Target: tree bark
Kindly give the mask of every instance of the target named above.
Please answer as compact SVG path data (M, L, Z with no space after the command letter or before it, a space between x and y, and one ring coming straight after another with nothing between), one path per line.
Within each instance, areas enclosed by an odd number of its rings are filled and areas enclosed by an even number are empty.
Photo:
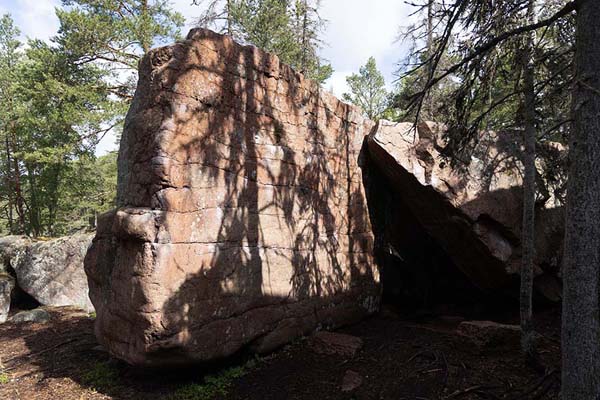
M427 57L432 57L434 52L433 43L433 28L434 0L429 0L427 7L427 44L426 42L427 50ZM427 112L425 117L428 119L435 119L434 112L433 94L429 91L426 101L427 107ZM435 72L433 69L433 64L431 62L428 69L428 80L433 78Z
M7 192L7 196L8 208L7 213L9 232L11 234L15 234L14 222L13 217L13 199L14 195L12 190L11 173L12 164L11 159L10 143L8 133L6 133L5 141L6 161L6 168L5 175L6 173L5 183Z
M600 41L600 0L587 0L578 3L576 21L575 83L572 99L573 129L569 148L570 158L565 229L563 309L562 340L562 399L597 400L600 393L600 332L599 309L600 227Z
M534 247L535 183L536 170L535 163L535 144L536 144L534 75L535 71L533 46L535 38L533 32L527 34L522 64L524 68L523 81L524 116L524 154L523 158L524 170L523 196L522 235L522 260L520 274L521 279L520 292L520 310L521 344L524 354L531 359L535 359L534 332L532 318L532 298ZM528 24L535 23L535 0L530 0L527 13Z

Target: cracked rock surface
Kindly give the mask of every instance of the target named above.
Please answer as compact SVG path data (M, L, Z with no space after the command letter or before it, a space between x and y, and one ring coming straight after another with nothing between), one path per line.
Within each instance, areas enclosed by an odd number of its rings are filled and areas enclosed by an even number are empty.
M358 320L378 309L380 293L378 272L372 260L373 241L358 158L365 137L375 125L356 108L343 103L272 56L252 46L241 46L227 37L197 28L184 41L151 51L141 62L138 88L126 120L119 155L118 209L100 218L97 234L86 259L91 298L97 313L95 328L98 339L112 354L134 365L177 365L226 357L246 346L263 353L321 327L335 327Z

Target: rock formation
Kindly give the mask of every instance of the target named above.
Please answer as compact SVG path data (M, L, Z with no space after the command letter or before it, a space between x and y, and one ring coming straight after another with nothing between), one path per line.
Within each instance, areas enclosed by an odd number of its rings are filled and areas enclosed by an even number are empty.
M132 364L147 366L181 365L226 357L244 348L263 353L314 330L353 322L377 310L380 300L379 263L393 287L405 297L420 297L421 306L437 300L448 301L475 296L513 293L520 260L521 183L518 164L505 157L501 138L488 133L462 171L451 167L440 154L445 144L438 125L424 122L414 132L411 125L367 121L356 107L344 104L280 62L277 57L204 29L195 29L184 41L149 52L140 63L140 81L125 123L119 155L118 209L99 217L98 230L85 262L92 300L97 312L95 335L112 354ZM540 210L542 218L557 221L554 229L539 223L537 288L546 298L561 296L555 273L560 257L560 211Z
M442 155L444 144L440 126L433 123L422 123L415 129L411 123L393 123L382 120L368 138L369 155L375 170L369 174L379 173L385 177L385 185L398 196L395 211L386 217L393 222L394 228L383 235L387 244L398 250L407 245L406 226L419 226L441 249L450 260L469 280L481 290L494 293L505 293L514 289L515 275L519 273L521 252L520 245L522 210L522 182L518 163L506 156L508 144L492 133L486 133L463 169L453 168ZM561 255L562 231L562 209L541 209L537 210L536 233L536 271L538 291L546 298L556 301L560 296L560 287L556 277ZM435 279L429 275L422 279Z
M89 298L87 280L83 266L83 261L93 236L92 234L78 234L57 239L38 241L22 236L7 236L0 239L0 298L0 309L4 306L7 314L11 303L19 303L22 297L29 297L33 303L49 306L75 306L87 311L93 311L93 307ZM2 318L2 311L0 311L0 323Z
M86 311L93 311L93 307L89 298L87 280L83 267L83 262L93 236L92 234L79 234L45 241L38 241L27 246L26 250L13 265L18 286L41 304L49 306L77 306Z
M373 241L358 159L363 141L374 125L355 108L341 102L269 54L251 46L240 46L227 37L199 29L191 31L185 41L151 51L141 62L138 89L126 120L119 157L118 209L100 218L96 237L86 259L91 298L97 311L96 335L112 354L133 364L151 366L174 365L225 357L247 346L258 352L269 350L320 327L334 327L357 320L377 310L379 302L379 275L372 259Z

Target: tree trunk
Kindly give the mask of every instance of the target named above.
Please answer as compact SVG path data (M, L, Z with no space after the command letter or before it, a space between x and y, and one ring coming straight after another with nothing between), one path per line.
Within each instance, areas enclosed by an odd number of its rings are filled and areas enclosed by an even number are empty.
M570 159L565 228L563 310L562 319L562 399L597 400L600 393L600 332L599 309L600 227L600 67L600 0L580 1L577 7L576 29L575 80L572 102L573 131L570 139L569 154Z
M232 37L233 37L232 23L231 6L231 0L227 0L226 3L226 24L227 34Z
M301 47L302 45L301 52L301 70L306 74L307 64L307 57L308 47L307 40L308 18L308 4L306 0L304 0L302 4L303 10L302 30Z
M6 133L5 141L6 161L6 168L5 173L6 175L5 182L7 193L7 198L8 208L7 213L9 232L11 234L15 234L15 230L13 216L13 212L14 196L12 188L11 175L10 171L12 167L11 157L10 144L8 133Z
M15 206L18 219L18 225L15 233L22 234L27 232L25 209L24 210L25 201L22 188L19 160L14 153L17 148L17 136L15 132L14 121L11 127L13 156L12 154L13 181ZM9 166L9 172L11 167Z
M434 0L429 0L427 7L427 30L426 34L427 58L431 57L434 53L433 42L433 32L434 4ZM425 103L427 106L427 111L425 114L425 119L429 119L431 120L435 119L434 110L434 98L432 93L433 87L426 95ZM433 78L435 72L433 69L433 63L428 63L428 67L427 74L428 74L427 81Z
M151 36L146 28L145 24L148 23L147 16L148 18L148 4L147 0L142 0L141 5L141 11L142 29L142 33L140 39L140 43L144 54L147 54L151 48L152 44L151 42L152 40Z
M534 42L534 34L530 33L527 37L523 54L523 73L524 125L524 154L523 158L524 170L523 196L522 235L522 260L520 274L521 278L520 295L520 309L521 343L522 349L525 355L532 360L535 358L534 331L532 321L532 302L533 266L535 246L534 237L535 193L535 178L536 174L535 159L536 130L535 123L535 96L534 87L535 71L533 46ZM535 23L535 0L529 0L527 15L528 24Z
M29 216L30 228L27 233L31 233L34 237L38 237L41 233L40 205L38 204L37 187L35 177L35 168L30 165L26 165L27 173L27 177L29 182L30 198Z

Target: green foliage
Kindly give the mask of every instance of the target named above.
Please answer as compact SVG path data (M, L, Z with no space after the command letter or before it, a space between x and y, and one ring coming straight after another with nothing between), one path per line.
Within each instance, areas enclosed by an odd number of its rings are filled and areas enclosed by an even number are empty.
M119 374L116 368L108 362L97 362L86 372L81 377L83 383L91 388L98 390L107 390L119 385Z
M8 14L0 19L0 162L0 233L56 236L91 227L96 215L114 206L116 179L116 153L97 158L93 154L97 143L109 131L118 133L137 81L137 65L140 57L154 45L179 38L184 19L180 14L172 11L168 0L63 0L64 9L56 9L61 28L50 43L31 39L24 52L18 38L19 32Z
M388 96L383 75L378 71L375 59L371 56L365 65L359 68L359 74L353 74L346 78L347 83L350 88L351 93L343 93L343 99L356 105L362 108L366 115L371 119L376 120L380 119L385 111L388 107Z
M401 81L401 88L394 100L394 105L404 111L409 118L431 119L444 123L448 127L444 152L455 167L461 167L473 157L487 156L473 153L484 131L497 132L507 144L502 148L504 160L519 163L523 154L521 150L525 122L524 103L524 74L526 64L534 67L536 151L538 201L544 202L551 198L559 203L565 199L566 157L557 150L557 143L566 143L570 128L570 93L572 82L572 63L574 48L574 23L572 14L530 34L537 36L531 56L523 57L529 33L511 34L493 46L484 45L521 26L527 19L527 7L516 7L510 2L501 2L492 6L487 2L454 3L449 7L441 1L422 0L415 3L417 13L426 14L431 17L431 23L424 21L410 28L413 47L406 62L407 70ZM564 6L564 2L553 0L544 2L544 6L535 8L538 20L545 20ZM493 171L500 156L484 161L489 171Z
M237 40L246 43L250 43L262 49L275 54L285 63L290 65L308 77L321 83L330 77L333 71L331 66L316 54L322 43L319 37L325 23L318 14L319 1L309 0L231 0L225 1L223 7L219 10L220 0L213 0L206 2L198 0L193 2L204 7L204 12L198 21L198 25L217 29L219 23L224 22L222 31L232 36Z
M172 395L167 398L170 400L210 400L218 396L226 396L228 392L235 380L247 374L249 370L256 366L256 360L251 360L243 366L232 367L224 370L216 375L209 375L205 377L202 384L195 383L186 385L176 390Z

